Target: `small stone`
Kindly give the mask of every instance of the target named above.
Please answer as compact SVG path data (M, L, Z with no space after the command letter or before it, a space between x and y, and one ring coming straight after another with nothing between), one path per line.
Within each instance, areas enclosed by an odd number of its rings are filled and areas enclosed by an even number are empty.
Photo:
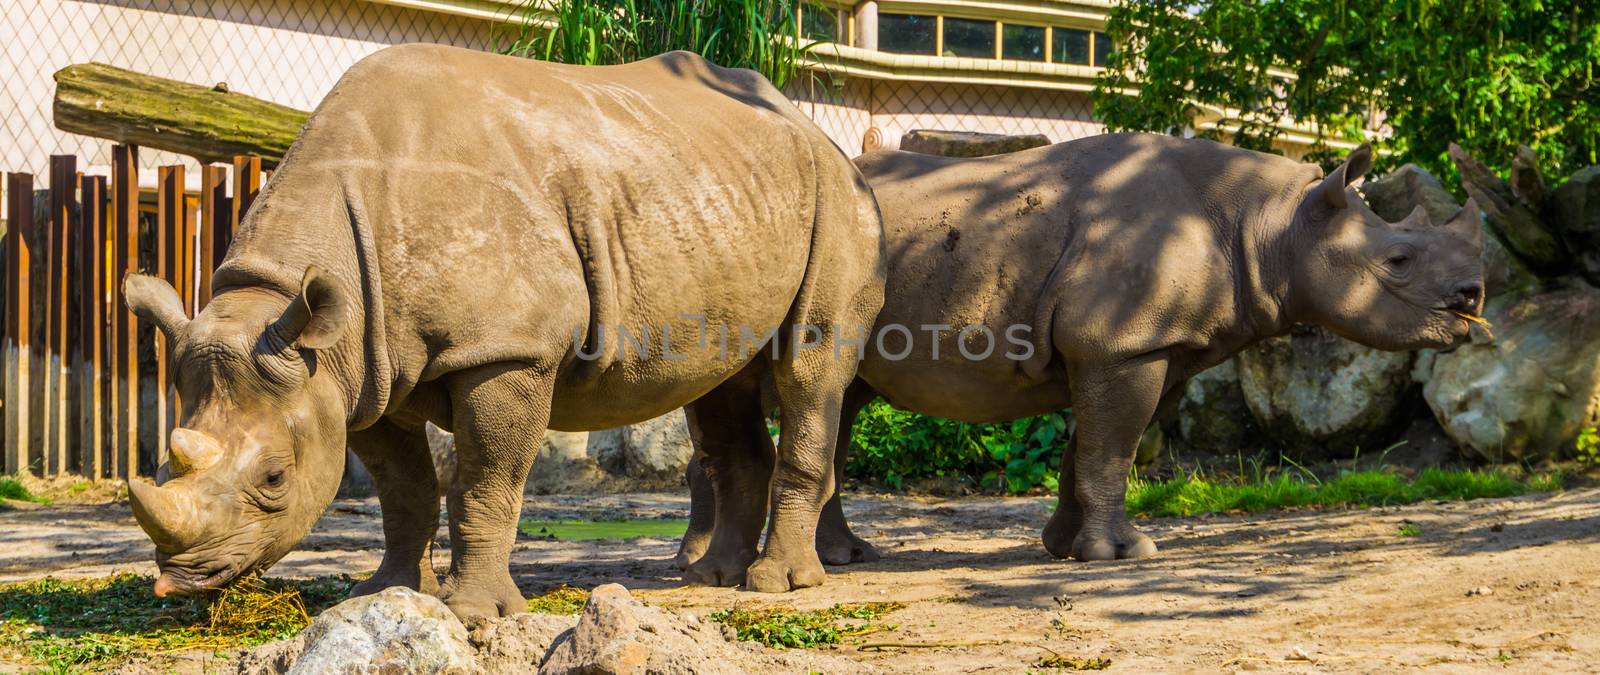
M1487 596L1491 595L1495 592L1491 587L1485 586L1481 586L1469 590L1466 595L1470 597L1475 596Z

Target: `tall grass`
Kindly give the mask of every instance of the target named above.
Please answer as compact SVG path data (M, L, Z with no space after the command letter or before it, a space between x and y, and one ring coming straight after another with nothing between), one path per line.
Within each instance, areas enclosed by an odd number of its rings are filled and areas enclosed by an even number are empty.
M500 49L503 53L568 64L601 65L625 63L676 50L693 51L720 66L753 69L781 88L799 75L799 60L807 48L800 39L794 0L554 0L548 4L535 1L523 6L523 21L514 39ZM538 25L537 20L554 21L550 30Z
M1182 473L1169 480L1157 481L1134 478L1130 480L1125 509L1131 515L1158 516L1187 516L1205 513L1251 512L1307 506L1340 507L1391 506L1427 500L1461 500L1513 496L1534 492L1561 490L1560 473L1538 475L1520 480L1492 470L1448 470L1429 467L1410 481L1392 472L1373 470L1343 472L1325 481L1308 472L1259 472L1227 478L1209 476L1202 472Z

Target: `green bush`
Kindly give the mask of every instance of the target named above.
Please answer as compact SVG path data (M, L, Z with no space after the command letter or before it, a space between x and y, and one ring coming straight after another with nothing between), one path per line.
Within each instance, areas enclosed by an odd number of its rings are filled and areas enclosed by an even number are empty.
M855 422L849 459L846 468L847 475L901 489L907 479L953 476L978 476L982 485L1000 488L1012 493L1022 493L1038 487L1056 490L1062 447L1067 439L1069 413L1058 413L1000 423L964 423L898 410L879 400L862 410Z

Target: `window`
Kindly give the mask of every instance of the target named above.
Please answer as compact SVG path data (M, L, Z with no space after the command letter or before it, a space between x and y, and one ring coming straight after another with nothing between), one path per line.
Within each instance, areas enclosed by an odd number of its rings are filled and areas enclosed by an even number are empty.
M951 56L994 59L996 55L996 25L994 21L954 18L946 17L944 21L944 56Z
M1057 27L1052 30L1053 37L1051 54L1053 62L1059 63L1083 65L1090 65L1090 33L1084 30Z
M1045 60L1045 28L1038 26L1032 26L1004 24L1002 31L1002 58L1015 60L1040 61Z
M1096 32L1094 35L1094 60L1093 65L1098 66L1104 66L1107 59L1113 48L1114 44L1110 37L1105 32Z
M803 37L813 40L825 42L838 42L840 33L839 26L839 17L835 10L814 4L804 4L801 9L801 33Z
M879 49L884 52L904 54L936 55L936 18L933 16L881 13L878 20L879 34Z

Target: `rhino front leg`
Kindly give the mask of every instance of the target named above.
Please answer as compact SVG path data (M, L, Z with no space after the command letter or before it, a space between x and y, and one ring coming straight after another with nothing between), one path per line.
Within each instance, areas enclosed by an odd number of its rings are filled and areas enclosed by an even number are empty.
M772 473L773 449L759 402L759 385L752 369L724 383L686 407L686 416L696 448L696 460L704 475L702 488L710 493L713 514L711 532L702 555L687 564L684 577L687 582L718 586L737 585L745 581L746 568L756 559L762 527L766 519L769 479ZM692 504L692 510L704 504Z
M1138 441L1151 419L1163 392L1167 364L1164 358L1153 358L1118 368L1073 368L1069 374L1077 429L1069 445L1070 458L1064 458L1060 503L1042 535L1047 549L1056 556L1088 561L1147 557L1157 552L1154 542L1131 525L1124 510L1127 477L1135 457Z
M428 594L437 593L438 581L432 566L431 551L439 520L439 491L432 457L422 422L413 428L384 417L370 427L351 434L348 439L350 447L372 475L381 506L385 539L384 557L378 569L370 578L355 585L351 591L352 597L376 593L392 586L400 586Z
M840 416L833 463L835 480L832 496L822 508L816 536L818 554L823 563L830 565L844 565L853 563L878 561L881 557L873 545L857 536L852 532L843 514L841 496L844 473L854 420L862 409L878 396L863 380L856 379L846 391Z
M491 364L455 374L449 381L452 403L452 424L456 437L457 469L447 495L452 556L449 571L439 590L439 596L460 619L503 616L527 611L526 602L509 573L509 556L514 544L527 476L545 432L551 408L552 378L547 371L522 364Z
M702 465L705 457L697 450L686 467L686 479L690 493L690 504L689 521L673 563L679 570L687 570L689 566L703 557L710 544L715 524L716 503L712 486ZM695 439L696 447L701 444L701 440Z

